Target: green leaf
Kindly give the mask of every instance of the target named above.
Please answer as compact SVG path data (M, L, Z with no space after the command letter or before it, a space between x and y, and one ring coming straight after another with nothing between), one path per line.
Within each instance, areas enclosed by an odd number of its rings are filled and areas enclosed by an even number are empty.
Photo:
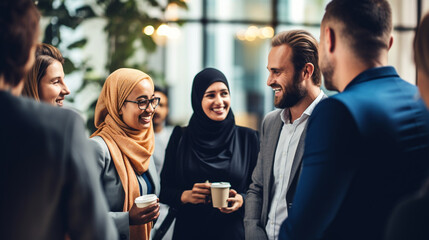
M151 5L155 7L159 6L159 3L155 0L148 0L148 1Z
M143 46L147 52L148 51L150 53L155 51L157 47L157 46L153 39L152 38L152 37L145 35L144 34L141 38L141 39Z
M177 6L186 10L188 10L188 6L187 6L186 2L179 0L169 0L169 3L173 3L177 5Z
M54 39L53 29L53 25L50 23L45 29L43 42L46 43L51 44L52 42L53 37Z
M64 58L64 62L63 67L65 75L72 73L73 71L77 70L77 69L73 63L69 58Z
M85 38L80 40L79 40L71 44L66 48L70 49L79 48L83 48L86 44L87 43L87 39Z
M47 16L46 13L50 12L54 9L52 9L52 4L53 0L39 0L37 6L38 10L39 9L43 16Z
M85 5L76 9L76 15L77 17L86 19L87 18L95 17L96 15L93 10L89 5Z
M188 21L184 20L178 20L174 22L176 23L176 24L180 26L182 26Z

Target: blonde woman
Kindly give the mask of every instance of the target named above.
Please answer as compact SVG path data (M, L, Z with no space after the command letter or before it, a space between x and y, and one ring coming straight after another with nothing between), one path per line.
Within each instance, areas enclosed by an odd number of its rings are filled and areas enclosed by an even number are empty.
M32 68L29 72L25 80L25 83L23 91L23 95L52 105L62 107L66 95L70 94L70 91L64 81L64 71L63 69L64 59L58 49L51 45L42 43L37 45L35 62Z

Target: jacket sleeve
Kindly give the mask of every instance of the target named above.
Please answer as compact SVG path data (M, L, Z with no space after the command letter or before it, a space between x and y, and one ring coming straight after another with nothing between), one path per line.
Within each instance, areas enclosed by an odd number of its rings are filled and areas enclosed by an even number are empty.
M102 187L104 183L103 184L102 178L103 180L103 175L106 171L106 163L112 161L110 153L108 148L104 140L100 137L95 137L90 140L96 151L97 174L96 175L101 183ZM110 207L109 206L108 214L113 220L116 226L117 231L121 239L130 239L129 224L129 212L114 212L110 211Z
M72 115L68 119L68 121L64 123L66 144L65 149L69 149L69 154L65 153L68 159L67 176L67 193L66 210L70 220L67 223L67 231L72 239L118 239L118 237L114 223L108 214L108 209L105 197L97 175L96 164L95 165L96 154L84 132L84 125L78 116Z
M253 172L252 177L252 181L247 192L245 202L245 216L244 218L245 236L246 239L252 239L259 240L268 239L265 230L265 226L262 226L261 221L261 216L263 199L263 160L261 152L259 152L256 165ZM261 148L263 143L264 138L265 126L265 119L261 129Z
M181 200L181 196L184 190L180 188L178 183L180 179L179 178L179 174L177 170L177 165L181 164L180 160L177 156L177 149L180 140L182 136L182 129L180 126L176 126L173 131L166 149L165 155L164 166L161 173L161 184L160 201L172 207L177 208L182 204Z
M109 212L109 216L113 219L117 229L120 239L130 239L130 234L129 227L130 229L129 220L129 213L127 212Z

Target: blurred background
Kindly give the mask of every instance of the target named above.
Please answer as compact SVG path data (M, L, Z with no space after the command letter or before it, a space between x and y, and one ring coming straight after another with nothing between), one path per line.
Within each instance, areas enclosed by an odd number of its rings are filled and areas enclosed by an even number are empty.
M71 91L71 95L67 96L66 106L79 110L85 118L90 132L93 132L93 113L95 104L105 79L111 72L121 67L130 67L139 69L151 75L155 84L169 88L170 122L179 125L186 125L192 113L190 94L193 78L199 71L206 67L216 67L225 74L230 84L231 92L231 104L238 124L258 129L265 114L274 109L272 89L265 85L268 73L266 68L271 39L276 33L291 29L307 29L319 41L319 29L325 6L330 0L40 0L35 2L42 14L40 41L51 44L59 48L66 59L64 68L66 75L65 80ZM416 71L412 53L412 44L418 20L429 8L429 0L390 0L393 12L394 42L389 57L389 64L395 66L402 78L416 85Z

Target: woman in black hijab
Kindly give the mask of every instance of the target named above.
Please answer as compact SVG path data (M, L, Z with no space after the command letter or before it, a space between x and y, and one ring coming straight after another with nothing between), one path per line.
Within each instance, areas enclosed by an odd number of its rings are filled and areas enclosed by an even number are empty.
M165 163L161 176L161 188L160 201L177 210L176 220L173 239L244 239L243 217L244 213L243 204L246 192L251 181L251 175L256 164L259 147L259 140L257 132L248 128L237 126L230 105L229 85L223 73L213 68L206 68L195 76L192 88L192 107L194 112L186 128L175 127L166 150ZM210 200L210 182L229 182L231 186L228 208L214 208Z

